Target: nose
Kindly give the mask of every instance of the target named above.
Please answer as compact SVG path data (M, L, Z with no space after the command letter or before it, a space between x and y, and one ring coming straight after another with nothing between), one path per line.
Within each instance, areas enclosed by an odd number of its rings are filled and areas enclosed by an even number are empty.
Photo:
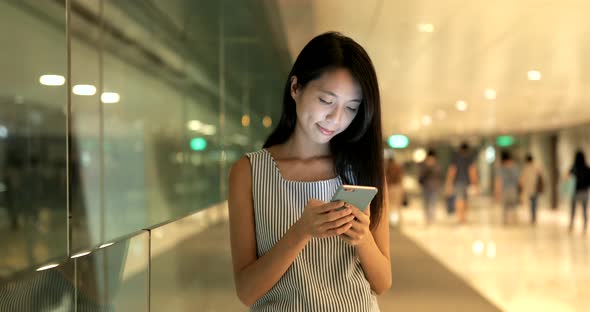
M343 109L336 107L329 112L325 119L327 123L334 125L338 125L343 114Z

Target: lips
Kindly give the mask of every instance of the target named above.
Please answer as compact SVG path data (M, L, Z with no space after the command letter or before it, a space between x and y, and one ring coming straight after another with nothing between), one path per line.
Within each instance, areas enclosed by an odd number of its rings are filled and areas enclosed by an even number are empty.
M331 131L322 127L318 125L317 125L321 133L327 136L331 136L332 135L336 132L335 131Z

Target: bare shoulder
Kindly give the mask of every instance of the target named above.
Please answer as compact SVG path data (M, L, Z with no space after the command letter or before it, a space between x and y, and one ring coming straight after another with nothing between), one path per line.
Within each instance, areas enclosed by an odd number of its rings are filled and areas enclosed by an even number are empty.
M241 158L233 164L229 174L230 178L229 177L230 183L231 184L235 180L242 180L247 178L249 180L251 176L251 166L249 158L246 156L244 156Z
M252 198L252 169L250 163L250 159L246 156L244 156L234 163L229 173L228 190L228 202L230 211L235 209L242 210L246 209L248 210L252 210L251 206Z
M230 171L228 184L229 196L228 198L231 210L233 206L243 206L246 202L250 202L252 197L252 177L250 159L246 156L244 156L234 163Z

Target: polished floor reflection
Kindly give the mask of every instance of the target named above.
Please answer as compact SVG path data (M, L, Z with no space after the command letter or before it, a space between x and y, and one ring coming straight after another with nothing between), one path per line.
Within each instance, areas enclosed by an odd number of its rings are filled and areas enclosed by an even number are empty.
M584 311L589 302L590 290L585 286L590 284L590 235L582 234L580 220L576 231L567 233L568 213L565 205L556 211L541 208L536 226L530 226L528 211L523 207L519 208L519 224L505 227L501 223L501 209L487 198L475 198L472 203L468 225L458 225L454 217L448 217L440 204L435 224L424 227L421 204L418 199L411 200L410 207L403 209L402 226L392 228L391 236L392 268L394 283L390 291L378 298L382 311L550 311ZM206 210L152 232L151 311L193 311L197 306L200 311L247 311L235 295L232 274L227 220L212 226L227 217L224 206ZM125 296L115 296L116 306L132 311L145 304L143 288L146 282L145 275L140 274L148 262L136 261L137 267L125 267L123 275L126 285Z
M531 226L528 222L530 216L526 207L518 207L519 224L511 226L502 226L501 221L501 209L488 199L483 197L473 199L469 224L462 226L458 225L453 217L448 217L441 205L437 212L438 222L429 227L425 227L419 200L414 200L409 208L403 210L403 232L451 270L460 276L482 294L505 311L586 311L590 303L590 236L581 232L581 223L577 224L577 230L569 235L567 228L569 220L568 209L565 204L556 211L541 208L537 226Z
M228 222L223 222L196 234L188 236L181 234L188 231L179 229L166 232L162 237L162 243L175 244L166 251L152 258L151 289L151 311L195 311L198 306L198 311L247 311L246 307L241 304L235 294L231 266ZM463 280L403 234L394 229L391 234L392 271L395 283L390 291L379 297L381 311L484 311L497 312L498 308ZM190 229L192 223L188 222L183 228ZM133 284L135 277L131 277L129 283Z

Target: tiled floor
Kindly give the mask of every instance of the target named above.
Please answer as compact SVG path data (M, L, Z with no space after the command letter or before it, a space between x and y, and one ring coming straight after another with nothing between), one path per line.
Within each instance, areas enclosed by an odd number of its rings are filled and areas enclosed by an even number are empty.
M403 210L403 222L402 231L450 269L464 279L482 294L505 311L565 311L588 311L590 304L590 235L582 233L579 219L575 233L567 234L568 212L565 206L555 211L541 208L539 214L539 223L534 227L528 224L529 214L525 206L518 209L520 224L511 226L502 226L501 221L501 208L486 198L475 198L471 207L470 220L467 225L458 225L453 217L447 217L441 206L437 212L438 220L433 226L426 228L423 224L423 217L419 201L415 200L411 207Z

